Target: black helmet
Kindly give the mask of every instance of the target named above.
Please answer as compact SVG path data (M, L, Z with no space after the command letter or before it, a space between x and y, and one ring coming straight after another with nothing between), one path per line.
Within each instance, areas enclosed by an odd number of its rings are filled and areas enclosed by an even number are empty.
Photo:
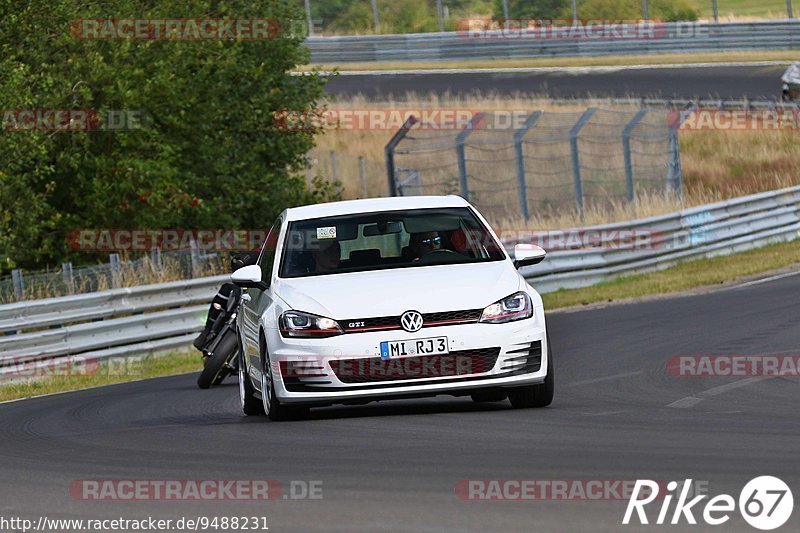
M250 252L242 252L240 253L231 253L230 266L232 272L249 265L254 264L256 258L254 253Z

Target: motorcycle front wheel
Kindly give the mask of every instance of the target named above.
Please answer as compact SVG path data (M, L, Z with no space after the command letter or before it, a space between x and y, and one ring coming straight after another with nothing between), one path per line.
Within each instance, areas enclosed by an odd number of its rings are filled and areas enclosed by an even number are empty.
M213 385L218 385L229 373L226 363L232 359L238 348L238 343L235 330L229 330L220 341L213 353L210 357L204 358L204 367L197 380L198 387L202 389L206 389Z

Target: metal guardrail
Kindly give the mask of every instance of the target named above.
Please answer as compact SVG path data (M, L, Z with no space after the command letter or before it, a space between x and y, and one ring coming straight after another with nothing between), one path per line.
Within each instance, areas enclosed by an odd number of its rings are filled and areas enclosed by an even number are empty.
M609 247L601 245L594 248L570 249L551 251L541 264L523 269L522 273L537 290L544 293L564 289L583 287L624 275L666 268L681 261L739 252L773 243L788 241L800 237L800 186L752 195L718 203L695 207L670 214L619 223L560 231L565 235L576 234L626 232L648 237L647 243L613 241ZM523 237L503 242L508 248L519 242L536 242L536 238L527 239Z
M228 276L227 275L104 291L86 294L15 303L0 306L0 341L0 378L19 378L40 372L45 373L48 367L62 364L76 358L96 361L117 356L133 356L172 349L185 348L204 325L210 300Z
M128 356L186 347L204 324L208 302L227 275L194 280L114 290L90 294L11 304L0 306L0 324L5 335L0 337L0 378L19 378L19 366L25 364L27 370L44 368L66 362L81 356L95 360L124 355ZM650 245L641 248L635 240L621 240L612 247L582 247L551 251L541 264L523 269L523 274L541 293L590 285L621 275L665 268L684 260L738 252L777 242L792 240L800 237L800 186L687 209L670 214L631 221L562 231L565 235L571 232L624 232L648 235ZM536 237L523 235L503 242L509 248L518 243L536 242Z
M800 49L800 21L792 19L755 22L702 23L681 22L658 24L651 37L635 39L631 38L540 38L500 34L492 37L470 36L469 31L394 35L307 37L306 43L311 52L311 62L318 64L348 62L405 61L425 61L568 56L594 56L628 54L707 52L734 50Z
M192 280L184 280L158 284L116 289L72 296L52 298L14 303L0 306L0 333L17 332L83 321L112 318L127 314L137 313L209 302L218 288L228 277L223 275ZM4 338L0 337L0 348Z

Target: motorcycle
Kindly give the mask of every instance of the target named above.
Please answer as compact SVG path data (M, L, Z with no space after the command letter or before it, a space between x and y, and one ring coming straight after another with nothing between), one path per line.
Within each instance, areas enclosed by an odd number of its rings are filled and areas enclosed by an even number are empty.
M229 375L234 375L238 373L238 359L239 343L236 328L236 318L242 297L241 289L237 287L230 292L225 308L216 303L219 312L201 349L203 356L204 367L197 380L198 388L206 389L214 385L218 385Z

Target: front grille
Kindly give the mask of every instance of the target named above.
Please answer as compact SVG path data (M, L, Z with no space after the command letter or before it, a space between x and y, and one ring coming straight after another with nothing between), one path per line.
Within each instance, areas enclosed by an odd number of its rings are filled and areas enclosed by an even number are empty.
M473 323L478 322L482 314L483 310L475 310L455 311L423 314L423 327L443 324L448 323Z
M453 377L487 373L492 370L500 352L500 347L458 351L443 355L437 355L406 357L389 360L374 358L339 360L330 361L331 368L340 381L347 384L374 382L414 380L430 378Z
M339 323L346 333L356 333L373 331L390 330L398 330L402 329L400 322L400 316L390 316L388 317L379 317L356 319L340 320ZM445 325L451 325L475 323L480 319L483 309L477 310L466 310L429 313L422 314L423 320L423 328Z

